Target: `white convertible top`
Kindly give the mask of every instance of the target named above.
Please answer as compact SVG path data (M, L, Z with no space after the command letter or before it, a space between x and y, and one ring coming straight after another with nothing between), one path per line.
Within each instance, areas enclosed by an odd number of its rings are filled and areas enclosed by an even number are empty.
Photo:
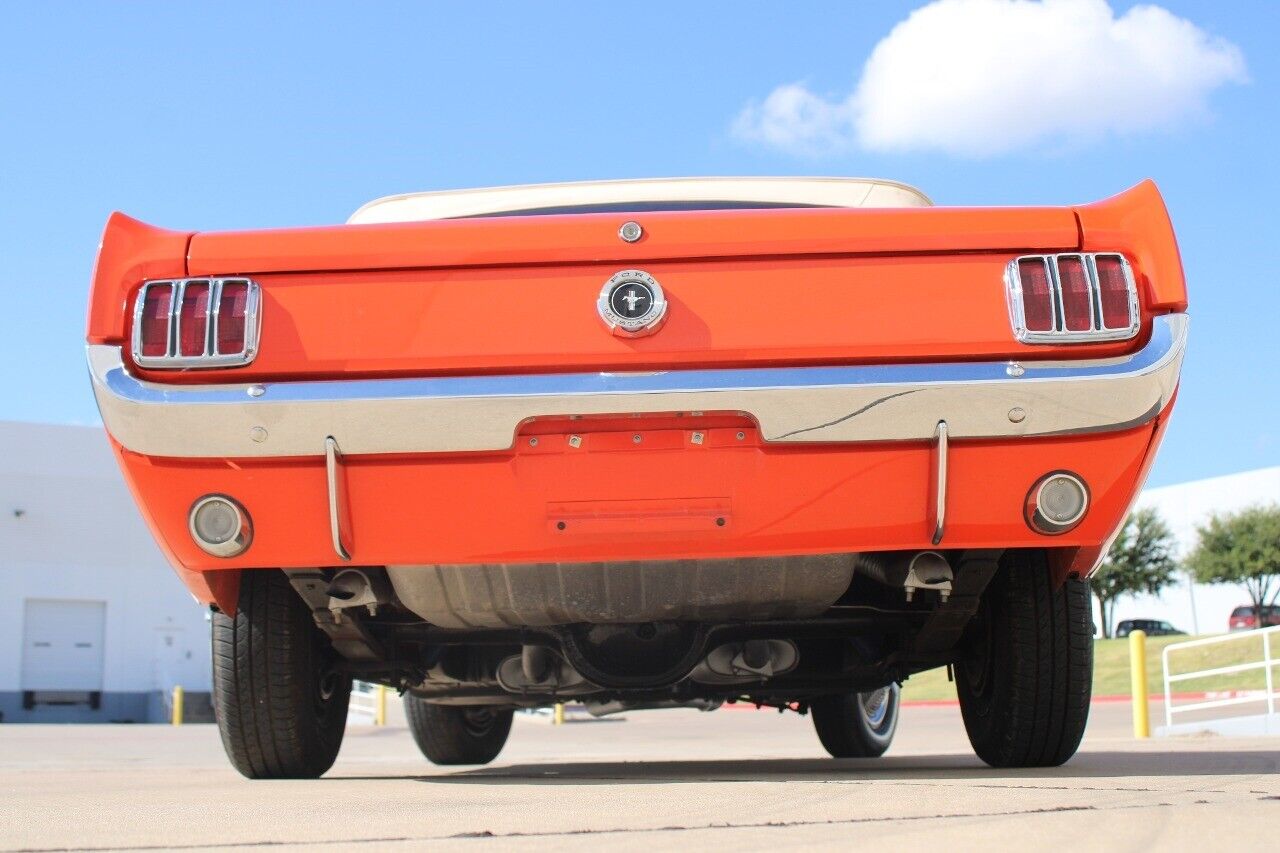
M682 209L705 207L749 207L753 204L769 207L804 206L835 207L919 207L933 204L926 195L913 187L892 181L860 178L808 177L714 177L617 180L543 184L400 194L377 199L362 206L347 221L353 224L417 221L521 213L594 212L637 210Z

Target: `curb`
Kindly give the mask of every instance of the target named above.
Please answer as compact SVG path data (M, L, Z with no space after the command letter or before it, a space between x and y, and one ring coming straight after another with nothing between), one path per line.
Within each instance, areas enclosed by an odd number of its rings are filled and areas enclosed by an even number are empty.
M1253 697L1266 695L1264 691L1236 690L1238 691L1217 691L1172 693L1170 699L1177 701L1187 701ZM899 705L904 708L917 707L959 707L958 699L929 699L925 700L902 700ZM1091 703L1103 704L1129 702L1133 699L1129 694L1096 695L1091 698ZM758 708L748 703L740 702L724 705L721 710L777 710L769 707ZM1165 699L1164 693L1148 695L1149 703L1163 703Z

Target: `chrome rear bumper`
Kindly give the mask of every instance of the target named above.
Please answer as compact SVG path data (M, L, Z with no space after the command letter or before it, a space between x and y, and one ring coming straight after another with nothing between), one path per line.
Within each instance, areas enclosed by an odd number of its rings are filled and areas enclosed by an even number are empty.
M607 414L694 412L742 412L757 420L763 441L780 444L918 440L933 442L939 421L945 421L951 439L1055 435L1117 430L1150 422L1173 397L1186 344L1189 318L1175 314L1155 317L1150 340L1141 350L1124 357L1084 361L993 362L607 373L320 381L184 386L145 382L129 373L118 346L89 345L88 360L95 395L107 430L127 449L148 455L170 457L269 457L324 456L327 437L335 438L344 455L504 450L511 447L520 424L535 417Z

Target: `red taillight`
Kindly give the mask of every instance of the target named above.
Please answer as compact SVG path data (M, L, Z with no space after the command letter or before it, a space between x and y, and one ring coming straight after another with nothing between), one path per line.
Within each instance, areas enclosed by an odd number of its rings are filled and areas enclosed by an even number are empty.
M1019 277L1021 282L1023 315L1025 329L1034 332L1050 332L1054 327L1053 297L1047 266L1043 258L1026 258L1018 262Z
M151 285L146 291L140 322L140 349L143 356L162 357L168 355L170 322L170 313L172 298L172 285Z
M179 318L179 355L184 356L200 356L206 352L209 309L210 283L201 281L187 282L184 288Z
M1115 255L1100 255L1095 258L1095 267L1097 272L1102 329L1127 329L1131 324L1129 287L1122 259Z
M1016 338L1022 343L1045 344L1128 340L1138 333L1140 316L1134 276L1126 259L1118 253L1073 253L1023 256L1009 263L1005 274L1011 323Z
M248 282L237 281L223 283L219 300L217 327L217 354L235 354L245 351L245 336L248 296Z
M137 364L142 367L178 369L236 367L251 363L256 356L261 302L259 285L249 278L198 278L188 280L145 282L135 302L132 349Z
M1063 313L1064 328L1073 333L1092 330L1092 298L1089 279L1082 256L1060 256L1057 261Z

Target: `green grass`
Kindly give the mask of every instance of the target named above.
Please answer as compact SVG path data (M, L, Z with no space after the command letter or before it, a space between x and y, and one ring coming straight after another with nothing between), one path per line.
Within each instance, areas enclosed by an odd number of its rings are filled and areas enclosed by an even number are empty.
M1226 644L1188 650L1174 654L1172 665L1174 674L1261 660L1262 648L1261 636L1240 635L1241 639ZM1130 690L1129 639L1124 639L1096 640L1093 691L1094 696L1128 695ZM1264 686L1264 673L1260 669L1248 672L1224 674L1173 683L1174 692L1188 692L1260 689ZM946 670L942 668L912 676L903 686L902 698L906 701L947 700L956 698L954 684L947 681ZM1148 690L1156 695L1164 690L1161 654L1165 646L1193 638L1180 636L1176 637L1150 637L1146 642ZM1280 659L1280 642L1272 638L1272 654ZM1280 660L1276 660L1273 676L1280 681Z

